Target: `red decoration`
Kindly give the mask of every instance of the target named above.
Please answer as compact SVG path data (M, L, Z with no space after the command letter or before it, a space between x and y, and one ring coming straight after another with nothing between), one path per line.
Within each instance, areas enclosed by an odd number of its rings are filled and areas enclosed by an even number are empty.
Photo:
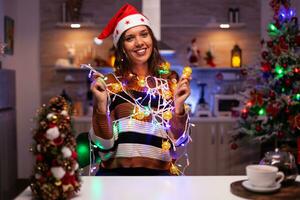
M72 152L72 157L73 159L77 159L78 155L77 156L77 152L73 151Z
M295 42L299 47L300 45L300 35L297 35L295 38Z
M41 154L37 154L39 155L36 155L36 161L40 162L44 160L44 158Z
M251 91L250 96L251 94L251 98L250 100L253 105L257 105L256 104L260 106L264 103L263 102L262 94L256 91Z
M261 68L262 71L265 72L270 72L272 68L271 69L271 64L269 63L264 63Z
M281 54L281 50L279 46L277 45L273 47L273 53L277 56L279 56Z
M257 132L261 132L262 131L262 127L260 125L256 125L255 129L256 129Z
M277 137L280 139L282 139L285 135L286 134L282 131L278 131L277 133Z
M57 138L52 141L56 144L54 145L58 145L57 146L62 144L63 143L63 139L60 137Z
M268 47L271 48L273 47L273 42L272 41L268 41L267 44Z
M230 147L232 150L236 150L238 147L239 146L235 143L232 143Z
M244 120L245 119L248 117L248 112L242 112L241 116Z
M268 115L273 116L271 117L275 117L278 113L279 109L277 105L271 103L271 104L268 105L266 109Z
M261 55L263 59L267 60L268 55L269 55L267 51L263 51Z

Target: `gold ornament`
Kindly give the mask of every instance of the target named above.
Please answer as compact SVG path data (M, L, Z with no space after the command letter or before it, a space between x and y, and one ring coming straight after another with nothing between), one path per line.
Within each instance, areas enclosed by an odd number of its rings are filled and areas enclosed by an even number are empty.
M180 171L177 166L176 166L172 163L171 167L170 168L170 173L174 175L178 175L176 176L180 175Z
M56 181L55 184L57 186L59 186L63 183L60 181Z
M191 76L192 72L192 68L188 66L185 66L182 73L184 74L182 75L184 79L185 78L189 78Z
M172 112L168 110L169 111L165 111L163 114L163 119L168 120L170 120L172 117Z
M135 118L139 120L141 120L145 117L144 112L139 111L135 114Z
M139 78L138 83L139 86L141 87L145 87L146 83L145 84L145 79L143 78Z
M52 124L53 123L56 123L58 119L59 118L55 115L53 115L51 119Z
M121 85L118 83L113 83L112 85L112 89L114 93L117 93L121 91L122 89Z
M169 71L170 69L170 63L168 62L164 62L161 67L163 70Z
M162 97L167 100L171 98L173 97L171 96L173 96L171 91L169 90L165 90L164 92L163 90Z
M168 151L171 147L171 145L169 141L167 140L165 141L163 141L162 144L162 150L164 151Z

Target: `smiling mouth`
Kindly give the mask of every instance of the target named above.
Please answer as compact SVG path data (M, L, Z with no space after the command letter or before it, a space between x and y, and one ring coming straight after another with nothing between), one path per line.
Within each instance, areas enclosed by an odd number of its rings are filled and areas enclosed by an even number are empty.
M139 49L134 51L138 56L142 56L145 55L146 52L146 48L141 48L143 49Z

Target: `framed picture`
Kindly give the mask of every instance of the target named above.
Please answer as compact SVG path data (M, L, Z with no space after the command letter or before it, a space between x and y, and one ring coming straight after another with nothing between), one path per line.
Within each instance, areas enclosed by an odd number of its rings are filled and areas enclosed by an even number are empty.
M5 54L12 55L13 55L14 47L14 21L11 17L5 16L4 19L4 41L6 44L5 50Z

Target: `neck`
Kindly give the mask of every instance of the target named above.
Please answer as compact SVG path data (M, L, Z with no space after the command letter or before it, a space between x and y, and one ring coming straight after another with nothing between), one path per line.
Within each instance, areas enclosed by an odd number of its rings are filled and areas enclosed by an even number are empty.
M132 68L132 72L138 76L141 77L145 77L149 75L148 64L146 63L144 64L138 64L133 66Z

